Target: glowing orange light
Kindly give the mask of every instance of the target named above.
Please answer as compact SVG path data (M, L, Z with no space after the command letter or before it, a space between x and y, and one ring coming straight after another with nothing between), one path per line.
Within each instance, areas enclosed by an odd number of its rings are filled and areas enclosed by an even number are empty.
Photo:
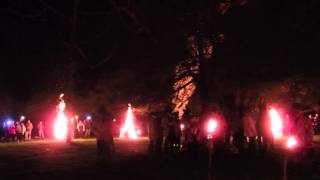
M25 116L22 115L20 118L20 122L21 121L25 120Z
M184 124L180 124L180 128L182 132L185 128L185 125Z
M217 127L217 121L213 119L210 119L208 123L207 130L208 133L214 133L214 132Z
M287 148L290 149L291 149L298 145L298 142L296 138L294 137L289 137L286 143Z
M133 114L131 106L131 104L129 104L128 107L127 115L126 118L125 123L121 129L120 132L120 137L124 137L126 136L130 139L136 139L138 138L138 134L135 127L133 119Z
M281 118L278 112L273 108L269 110L270 123L271 127L271 131L274 138L279 138L283 136L283 123Z
M54 124L54 137L58 140L65 140L67 136L67 118L64 112L66 105L63 99L62 100L63 94L61 94L60 97L60 101L58 106L57 107L57 115L56 120Z
M212 138L212 136L216 129L218 125L217 120L213 119L210 119L208 122L207 127L207 131L208 135L207 138L210 139Z

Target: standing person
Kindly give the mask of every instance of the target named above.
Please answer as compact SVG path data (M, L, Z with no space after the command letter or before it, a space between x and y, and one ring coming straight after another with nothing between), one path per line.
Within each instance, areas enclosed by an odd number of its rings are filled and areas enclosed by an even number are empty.
M174 150L175 152L179 151L181 146L180 147L181 141L180 143L181 131L180 124L179 115L176 111L173 115L173 119L174 133Z
M16 130L17 140L18 142L22 141L23 137L22 139L23 136L22 134L23 128L22 130L22 125L21 124L23 123L17 122L16 123Z
M162 121L161 117L161 113L157 112L153 117L153 123L154 137L155 142L154 143L154 151L157 153L161 153L162 151L163 135L163 129L161 125L161 121Z
M177 150L180 143L180 133L179 122L178 113L170 113L170 115L168 125L168 133L166 138L165 151L169 152L173 152Z
M79 121L77 125L78 134L80 138L83 138L84 137L85 127L85 123L84 125L83 121Z
M8 127L8 131L9 139L11 139L12 142L14 142L16 138L16 127L14 123Z
M26 127L24 123L22 122L20 122L20 123L22 130L22 134L21 138L24 142L25 141L25 137L24 139L26 131Z
M257 133L256 122L253 116L251 111L248 111L244 117L243 120L244 135L247 139L247 143L249 144L249 148L250 152L253 152L255 149L255 145Z
M161 122L161 117L159 112L152 112L150 115L149 124L148 122L149 140L149 146L148 148L149 152L155 152L160 153L161 151L162 142L163 142Z
M26 140L31 140L33 125L32 123L29 119L26 124L25 141Z
M39 138L44 139L44 126L42 122L43 121L40 121L37 128L38 128L38 134Z
M112 133L112 118L108 112L106 111L104 107L100 107L98 116L96 121L96 125L97 131L96 130L97 146L97 155L103 158L109 158L113 154L115 150L114 147L114 143Z
M75 119L71 119L66 122L68 122L67 126L68 126L67 138L67 142L71 142L74 138L75 130L75 123L76 123Z
M149 116L148 127L149 142L148 151L150 152L154 152L155 148L156 137L155 134L155 122L154 122L156 119L156 114L152 112L152 114L151 112Z
M169 150L170 142L171 139L168 139L169 135L169 124L171 123L172 115L171 116L172 110L170 106L168 106L163 113L162 117L161 118L162 137L162 142L161 146L163 146L163 149L166 153Z
M91 133L91 125L92 127L91 122L92 121L88 120L86 121L85 122L85 137L88 138L90 137Z

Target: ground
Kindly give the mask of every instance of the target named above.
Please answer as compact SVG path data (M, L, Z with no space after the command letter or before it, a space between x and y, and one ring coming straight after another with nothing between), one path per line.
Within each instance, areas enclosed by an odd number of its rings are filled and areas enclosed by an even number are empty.
M181 180L190 179L195 180L208 179L207 162L207 157L204 153L199 155L177 154L172 155L164 154L159 155L147 152L148 139L142 138L134 141L119 139L115 139L116 149L116 154L109 160L104 161L96 157L96 152L95 139L77 140L71 144L49 140L43 141L35 141L20 143L4 143L0 144L0 180L15 179L42 179L46 180L61 179L101 179L120 180L124 179L137 180L149 179L154 180ZM240 156L233 156L216 153L213 160L213 179L282 179L282 158L278 155L259 155L248 154ZM312 157L304 158L291 157L289 163L289 174L288 179L320 179L320 162L319 153L314 153Z

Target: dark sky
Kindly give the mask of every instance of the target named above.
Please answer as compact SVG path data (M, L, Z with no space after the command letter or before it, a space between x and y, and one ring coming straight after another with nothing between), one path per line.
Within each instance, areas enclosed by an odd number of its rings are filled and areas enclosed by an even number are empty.
M1 85L0 89L1 97L9 97L17 102L25 102L31 99L34 94L40 92L59 91L60 86L68 86L62 83L70 70L69 66L74 71L72 75L80 85L87 84L100 78L101 74L109 73L108 78L112 77L113 72L120 69L137 69L137 74L144 69L171 66L183 58L185 37L195 29L197 22L193 15L204 10L210 1L201 1L179 0L174 2L168 1L161 1L137 0L130 9L134 9L139 23L135 23L125 15L120 16L113 11L108 1L80 1L78 8L75 34L72 30L73 24L72 16L74 1L54 0L1 0L0 5L0 19L1 23L0 32L1 44L0 79ZM317 76L319 67L315 65L319 59L319 20L317 0L293 1L248 0L246 5L232 7L227 14L221 17L212 19L207 22L214 30L224 33L226 38L225 43L217 46L217 59L226 64L233 64L237 72L233 75L253 76L260 70L269 76L300 74ZM127 7L126 1L119 1L118 6ZM139 31L140 26L147 28ZM82 55L77 47L81 48ZM213 7L210 11L216 11Z

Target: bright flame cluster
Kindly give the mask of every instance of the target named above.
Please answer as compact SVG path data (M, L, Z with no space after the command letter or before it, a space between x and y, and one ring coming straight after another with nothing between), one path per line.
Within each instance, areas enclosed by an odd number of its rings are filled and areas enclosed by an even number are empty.
M210 119L208 123L207 130L208 133L214 133L214 132L217 127L217 121L213 119Z
M136 139L138 138L138 134L139 134L136 129L133 119L133 112L130 104L129 104L126 117L125 124L123 126L120 131L120 137L122 138L127 136L130 139Z
M277 139L278 138L282 137L283 135L283 123L279 113L273 108L269 110L269 114L270 120L271 130L273 137Z
M56 120L54 126L54 137L58 140L65 140L67 136L67 130L68 132L67 125L67 118L64 112L66 105L63 99L61 99L59 105L57 107L57 115Z
M208 133L207 137L208 139L212 139L213 135L214 131L215 132L218 125L218 124L217 120L213 119L211 119L208 121L207 128L207 133Z
M184 124L180 124L180 130L183 131L185 130L185 125Z
M293 137L289 137L286 143L287 148L290 149L294 148L297 144L298 146L298 142L297 139Z

